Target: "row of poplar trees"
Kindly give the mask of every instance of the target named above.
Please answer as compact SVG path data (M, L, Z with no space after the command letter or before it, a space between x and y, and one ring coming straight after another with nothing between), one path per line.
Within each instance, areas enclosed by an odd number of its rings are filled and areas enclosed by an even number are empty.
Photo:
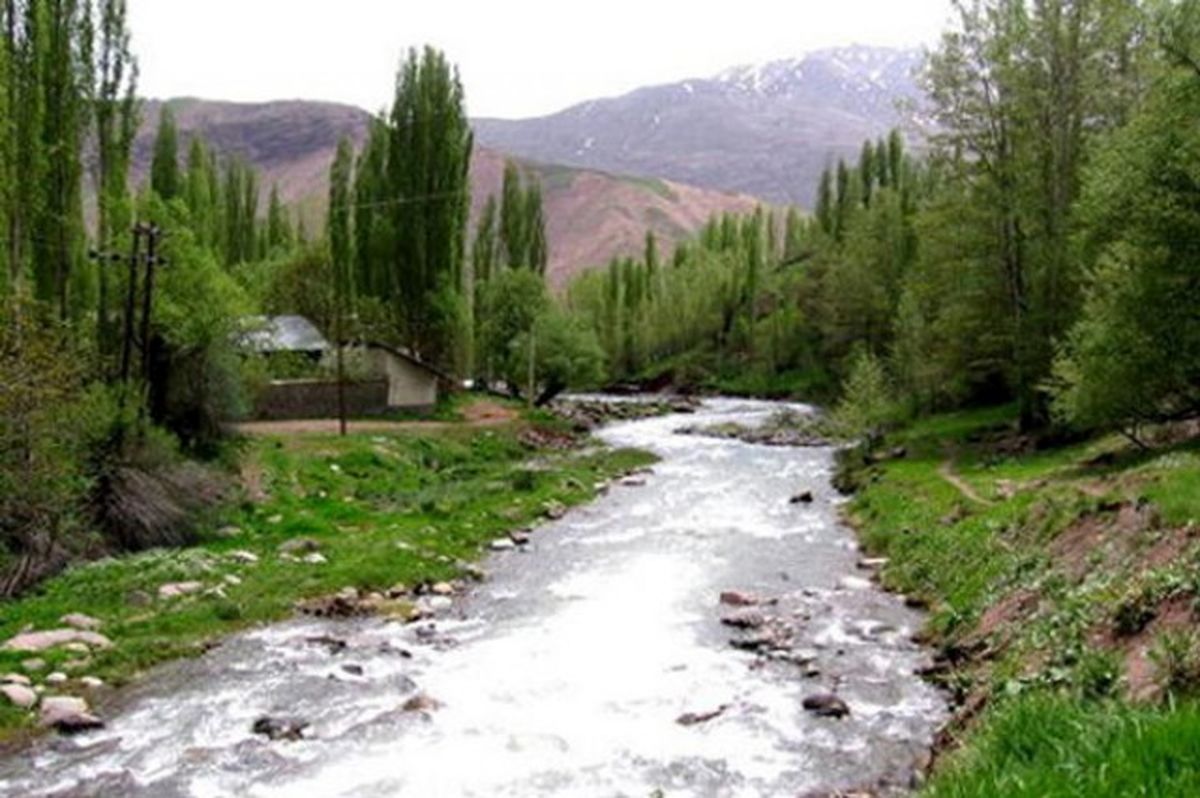
M137 65L130 51L125 0L5 0L0 7L0 169L0 279L8 292L27 284L34 298L55 306L63 318L95 311L102 332L110 322L110 295L107 271L88 267L85 242L83 186L94 185L97 199L97 240L106 244L130 225L130 206L127 181L131 150L138 123L136 93ZM94 152L84 145L94 141Z

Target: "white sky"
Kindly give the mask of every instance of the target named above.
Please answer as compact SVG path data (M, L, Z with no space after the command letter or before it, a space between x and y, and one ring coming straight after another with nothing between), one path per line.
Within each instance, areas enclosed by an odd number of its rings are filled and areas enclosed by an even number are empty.
M407 47L429 43L441 48L461 68L471 115L519 117L550 113L582 100L619 94L640 86L710 75L732 65L800 55L816 48L853 44L904 46L934 43L948 16L949 0L544 0L130 0L131 29L142 68L141 93L156 98L186 95L226 100L315 99L348 102L376 111L389 100L398 59Z

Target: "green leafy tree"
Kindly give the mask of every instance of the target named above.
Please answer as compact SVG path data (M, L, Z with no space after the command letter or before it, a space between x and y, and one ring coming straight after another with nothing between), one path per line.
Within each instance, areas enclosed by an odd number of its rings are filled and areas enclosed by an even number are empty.
M1084 307L1055 364L1056 408L1063 419L1082 427L1119 427L1135 436L1140 424L1200 413L1200 273L1200 210L1194 200L1200 191L1200 150L1195 121L1200 115L1200 73L1182 64L1158 81L1150 98L1127 127L1116 133L1103 149L1089 175L1080 210L1085 232L1085 252L1096 265L1086 276Z
M178 133L174 114L170 106L164 104L161 109L158 128L155 140L151 168L151 189L167 202L180 195L181 187L178 152Z

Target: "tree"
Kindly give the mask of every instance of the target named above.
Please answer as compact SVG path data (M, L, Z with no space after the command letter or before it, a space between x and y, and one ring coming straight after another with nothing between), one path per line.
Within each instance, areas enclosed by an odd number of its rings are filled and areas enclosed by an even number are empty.
M333 268L335 290L339 298L339 304L344 304L346 299L353 296L353 240L351 227L353 198L352 193L354 156L353 147L349 139L343 137L339 142L330 175L329 209L327 220L327 231Z
M1200 212L1195 201L1200 192L1200 159L1194 122L1200 114L1200 73L1182 63L1157 82L1147 103L1104 147L1089 173L1079 212L1083 220L1085 257L1096 265L1085 276L1085 299L1081 315L1069 334L1055 364L1055 408L1061 418L1082 428L1122 428L1135 438L1141 424L1200 413L1200 271Z
M452 322L432 299L441 292L462 292L466 225L470 198L468 174L473 139L466 113L462 86L457 73L442 53L428 46L421 54L411 50L397 77L396 95L389 119L387 184L395 203L388 208L394 236L392 243L392 267L396 272L394 303L405 344L437 362L448 356L455 333Z
M886 373L879 359L864 349L859 351L852 359L849 374L843 387L843 398L834 411L833 418L835 425L847 436L861 439L868 448L874 448L882 437L886 426L895 415L895 405Z
M151 169L151 189L166 202L179 196L181 183L179 175L178 146L178 134L174 114L169 105L164 104L160 112L159 124L155 141Z
M97 187L97 237L102 249L108 251L116 245L120 233L130 226L127 181L133 143L140 123L140 105L136 96L138 72L137 63L131 52L125 0L101 0L99 11L99 49L94 80L93 114L95 119L96 159L94 182ZM98 270L97 339L103 352L117 339L112 333L109 319L110 309L109 271L102 264Z
M990 255L979 267L996 271L1007 292L1007 323L1011 329L1013 387L1020 404L1023 424L1028 427L1045 421L1045 397L1042 387L1049 372L1054 342L1063 334L1078 302L1078 266L1069 255L1070 211L1077 194L1080 171L1090 140L1123 118L1131 67L1128 60L1113 56L1127 50L1137 34L1137 9L1116 0L1047 0L1030 4L1017 0L955 0L957 22L930 60L926 83L942 132L936 140L958 170L959 178L976 184L976 198L992 210L987 224L996 239Z
M499 237L505 260L509 268L520 268L528 264L528 245L529 235L526 228L528 208L525 202L520 172L516 163L510 160L505 164L501 196Z
M273 184L268 203L268 210L266 234L266 254L288 248L292 245L292 231L288 211L280 197L277 184Z

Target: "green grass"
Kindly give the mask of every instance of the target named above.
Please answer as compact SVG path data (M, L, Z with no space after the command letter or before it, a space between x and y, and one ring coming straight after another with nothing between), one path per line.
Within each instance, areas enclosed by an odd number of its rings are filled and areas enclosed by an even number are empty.
M1112 435L1013 455L995 444L995 438L1013 437L1015 409L1000 407L951 413L923 420L888 437L887 447L904 445L908 456L873 467L848 509L869 551L890 558L883 577L888 586L931 603L930 634L935 645L950 648L975 636L979 618L999 601L1019 593L1036 597L1031 612L998 628L1001 641L990 657L969 661L954 673L949 683L970 693L991 696L982 721L966 731L962 749L941 766L925 793L938 798L977 796L1180 796L1200 793L1200 711L1194 703L1132 707L1121 700L1123 654L1095 646L1097 630L1109 629L1125 608L1144 606L1152 611L1167 600L1200 596L1200 547L1192 541L1168 562L1149 565L1138 556L1196 519L1200 508L1200 458L1195 441L1152 452L1139 452ZM1112 502L1151 502L1158 521L1122 541L1125 553L1110 555L1099 547L1086 552L1084 573L1070 571L1050 554L1057 536L1086 518L1114 519ZM984 500L975 502L939 471L947 465Z
M968 749L947 762L923 794L935 798L1128 798L1135 796L1159 798L1184 798L1200 794L1200 709L1192 703L1177 707L1132 709L1113 702L1089 703L1055 696L1032 695L1008 702L993 712Z
M183 550L157 551L81 565L43 584L36 593L0 605L0 640L27 628L57 628L62 614L82 611L104 621L103 633L116 641L113 649L96 652L88 665L69 671L76 675L94 675L119 685L147 668L168 659L200 653L207 642L242 628L288 617L296 600L332 593L350 585L363 590L384 590L401 582L409 586L461 576L464 564L479 558L488 543L511 529L535 522L552 503L578 504L594 497L594 483L652 461L650 454L627 450L556 453L529 451L518 439L521 424L483 430L459 427L418 434L312 436L255 442L245 454L261 474L260 484L270 498L260 504L245 503L229 508L221 522L242 530L230 540L216 536L216 524L199 546ZM327 564L290 563L279 556L279 545L295 536L318 540ZM224 595L194 595L167 601L157 600L157 589L164 583L193 580L220 588ZM28 725L27 715L6 707L0 709L0 738ZM32 655L0 651L0 672L21 671L21 662ZM72 655L57 649L42 655L52 670L64 667ZM258 555L258 564L241 564L229 556L238 549ZM230 574L241 584L226 583Z

